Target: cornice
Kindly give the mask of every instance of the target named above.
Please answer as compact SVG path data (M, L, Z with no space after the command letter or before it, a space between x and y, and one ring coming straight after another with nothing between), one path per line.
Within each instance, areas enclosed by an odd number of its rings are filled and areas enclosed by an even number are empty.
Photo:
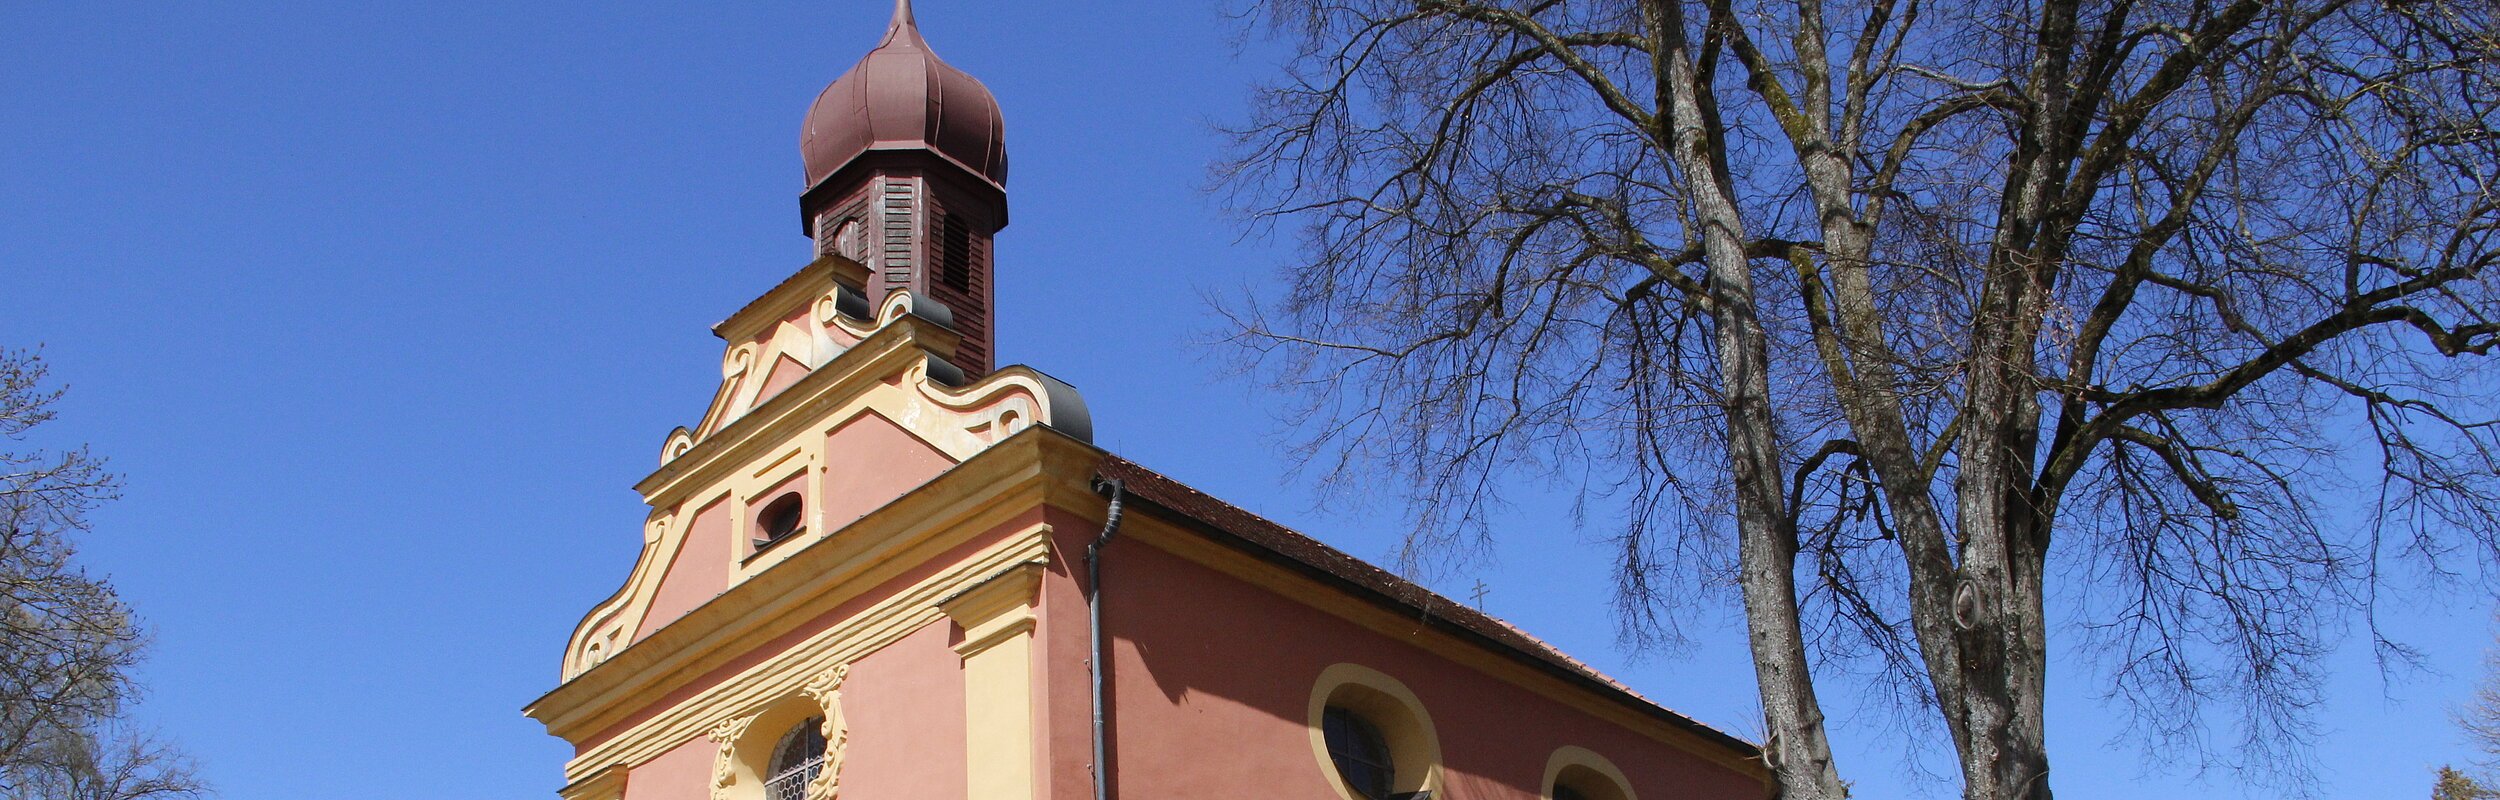
M836 254L825 254L806 265L711 328L716 337L735 342L755 337L782 318L781 314L769 313L769 309L789 308L801 301L810 301L836 285L858 291L867 284L870 272L866 266Z
M997 227L1002 229L1008 225L1008 206L1004 187L981 176L979 171L948 155L923 147L873 147L843 165L803 192L800 197L802 232L812 235L815 215L838 199L847 196L871 175L880 172L899 174L917 172L924 177L954 185L958 190L982 202L996 218Z
M1047 565L1047 561L1035 560L1015 564L937 601L938 607L964 630L963 640L955 645L956 652L967 658L991 648L1007 638L1033 630L1037 620L1034 608Z
M616 800L622 797L629 775L628 765L621 763L612 763L566 785L557 792L562 800Z
M617 707L634 712L632 724L611 724L576 742L577 755L566 764L567 776L584 775L607 763L642 764L701 736L723 723L749 718L803 699L810 685L828 669L851 663L943 620L935 599L1011 563L1047 556L1051 539L1049 525L1036 524L1006 536L916 582L885 595L841 623L776 649L752 665L685 692L655 697L636 697L637 704Z

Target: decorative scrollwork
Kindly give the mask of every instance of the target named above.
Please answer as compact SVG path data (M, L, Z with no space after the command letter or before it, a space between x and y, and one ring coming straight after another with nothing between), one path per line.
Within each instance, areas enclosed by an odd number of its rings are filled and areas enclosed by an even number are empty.
M723 374L724 379L734 378L745 373L752 364L756 354L755 345L747 344L733 348L724 355Z
M743 716L724 720L716 725L707 733L708 738L718 744L711 794L712 800L729 800L732 787L736 784L735 759L735 745L754 720L754 716Z
M664 466L691 451L694 445L694 439L691 431L681 425L670 433L664 444L659 463Z
M846 754L848 731L840 700L841 688L849 673L849 664L841 664L815 677L802 687L802 692L819 705L823 713L822 733L827 743L823 764L816 776L808 785L805 792L805 800L834 800L839 794L840 774Z

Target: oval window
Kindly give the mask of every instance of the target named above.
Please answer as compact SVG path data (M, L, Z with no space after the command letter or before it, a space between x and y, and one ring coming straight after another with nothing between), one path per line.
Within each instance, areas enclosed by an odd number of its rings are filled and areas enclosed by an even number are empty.
M1317 765L1338 800L1427 800L1440 793L1439 744L1429 716L1416 696L1395 679L1366 667L1341 663L1323 670L1314 687L1307 713L1309 742Z
M757 515L757 536L755 543L758 548L794 535L803 529L804 507L802 496L797 492L789 492L780 496L764 507Z

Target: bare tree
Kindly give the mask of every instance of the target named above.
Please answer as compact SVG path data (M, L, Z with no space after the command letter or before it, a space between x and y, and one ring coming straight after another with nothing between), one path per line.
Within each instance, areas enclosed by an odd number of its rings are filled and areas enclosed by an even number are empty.
M136 800L195 796L201 788L183 758L122 721L122 707L135 691L128 672L140 655L141 634L111 586L74 565L72 535L87 530L86 513L117 495L120 480L84 448L62 451L0 449L0 798L16 800ZM23 443L31 430L51 419L60 390L46 388L46 367L35 353L0 350L0 441Z
M1417 513L1410 558L1476 552L1513 476L1570 481L1619 514L1619 606L1636 641L1677 636L1677 606L1713 575L1733 574L1758 680L1770 764L1789 798L1845 797L1815 678L1870 675L1951 740L1966 798L2048 798L2044 703L2052 627L2086 654L2147 743L2298 782L2322 653L2383 594L2487 567L2500 536L2500 434L2487 355L2500 341L2493 240L2500 218L2500 11L2488 0L2053 0L1936 4L1915 0L1254 0L1249 17L1298 49L1284 78L1262 91L1218 177L1255 218L1301 231L1304 253L1281 300L1230 306L1252 364L1309 399L1308 453L1335 485L1403 485Z

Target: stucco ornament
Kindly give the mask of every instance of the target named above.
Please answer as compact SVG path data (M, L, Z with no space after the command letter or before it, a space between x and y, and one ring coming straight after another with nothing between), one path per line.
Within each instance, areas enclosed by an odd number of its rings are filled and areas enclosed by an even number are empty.
M664 444L660 460L661 465L664 466L691 451L694 444L694 438L691 431L681 426L671 432Z
M717 743L718 747L714 768L711 795L712 800L728 800L737 779L734 767L735 745L755 718L751 715L727 719L715 725L708 734L708 738Z
M822 733L827 743L824 761L816 776L806 787L805 800L833 800L839 793L839 777L845 758L847 746L847 723L840 704L841 687L848 675L849 664L841 664L815 677L802 687L802 692L818 704L823 712Z
M753 363L757 353L756 346L749 344L730 349L724 356L723 369L723 379L734 378L744 374Z

